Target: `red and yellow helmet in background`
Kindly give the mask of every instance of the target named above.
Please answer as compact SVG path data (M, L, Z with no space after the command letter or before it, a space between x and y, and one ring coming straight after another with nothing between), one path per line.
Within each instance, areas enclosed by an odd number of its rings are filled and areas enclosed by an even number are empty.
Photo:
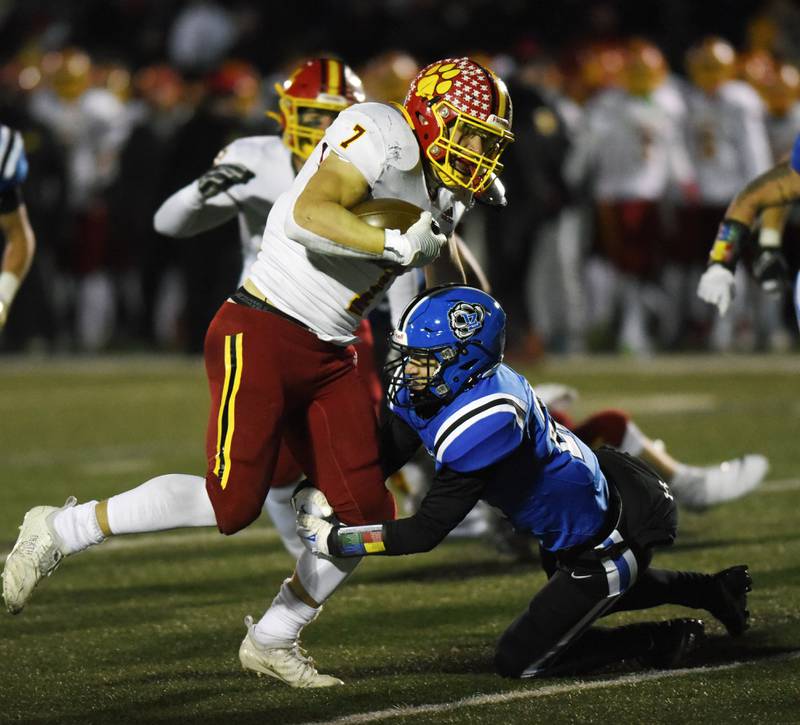
M505 147L513 140L511 99L504 82L490 70L468 58L463 57L438 61L423 68L412 82L404 102L403 107L425 157L443 184L449 187L461 187L477 193L492 184L493 176L502 169L499 159ZM459 143L459 139L478 135L482 141L482 150L478 152Z
M686 64L688 72L692 82L707 93L713 93L723 83L734 78L737 72L737 64L736 53L732 45L722 38L717 36L708 36L688 51Z
M419 65L413 57L402 51L390 50L372 58L360 69L366 95L371 100L387 103L402 103L408 90L409 85L419 71Z
M218 69L206 78L207 91L213 96L230 99L230 104L234 113L242 118L246 118L260 112L261 107L261 76L257 68L249 62L239 59L226 59Z
M758 89L771 115L779 117L785 116L800 99L800 71L795 65L788 63L783 63L778 65L767 83Z
M80 48L69 47L62 50L48 52L42 58L41 64L43 77L50 85L58 96L69 102L77 100L91 85L92 63L89 55Z
M279 113L267 112L281 124L283 142L291 151L305 160L324 135L324 128L303 123L301 117L304 110L311 109L337 114L352 104L365 101L365 97L361 80L348 65L332 58L317 58L306 61L282 84L274 85L279 97Z
M626 46L626 60L622 75L623 85L631 94L639 96L648 96L665 82L668 72L668 67L665 59L660 49L651 42L643 38L634 37L629 40Z

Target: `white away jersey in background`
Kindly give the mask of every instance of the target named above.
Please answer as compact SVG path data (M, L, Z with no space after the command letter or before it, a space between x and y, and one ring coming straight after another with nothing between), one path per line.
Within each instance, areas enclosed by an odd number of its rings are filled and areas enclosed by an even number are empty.
M637 97L619 90L611 90L599 94L587 107L582 128L577 135L575 148L569 162L570 174L580 177L587 172L592 180L593 195L596 199L610 201L641 199L656 200L662 197L671 183L684 184L692 180L693 176L687 152L674 114L653 100Z
M238 139L221 150L213 164L239 164L253 172L254 177L244 184L238 184L207 200L202 200L196 180L166 199L156 214L155 226L160 233L176 237L191 236L219 225L237 216L242 246L243 260L241 282L246 276L258 253L269 212L277 198L290 187L296 175L291 162L291 153L279 136L255 136Z
M756 91L742 81L730 81L721 85L715 95L710 95L695 87L690 87L687 93L687 101L689 112L687 116L688 130L686 134L697 177L701 200L707 204L727 205L746 182L756 177L773 164L764 121L764 106Z
M433 202L428 193L416 138L401 112L389 105L377 103L355 104L341 112L311 155L288 192L278 199L269 216L260 253L250 272L250 278L273 305L307 325L321 339L345 346L355 340L354 331L362 318L381 298L396 276L397 270L371 260L314 252L286 235L286 222L292 212L296 200L325 157L332 152L354 165L369 183L372 198L402 199L430 212L445 234L450 235L472 199L468 193L461 197L442 187Z

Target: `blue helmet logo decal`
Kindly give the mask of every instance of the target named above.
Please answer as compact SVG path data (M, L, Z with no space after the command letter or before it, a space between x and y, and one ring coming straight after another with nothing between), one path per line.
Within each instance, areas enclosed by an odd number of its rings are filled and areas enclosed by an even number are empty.
M482 329L486 313L485 308L481 305L477 303L459 302L450 309L448 313L448 320L450 328L457 339L464 340L471 337Z

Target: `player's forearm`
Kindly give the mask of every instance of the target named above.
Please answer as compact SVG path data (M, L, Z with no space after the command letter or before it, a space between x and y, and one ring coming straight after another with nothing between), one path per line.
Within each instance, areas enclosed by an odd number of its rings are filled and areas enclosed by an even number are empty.
M767 208L785 205L800 198L800 175L793 171L788 162L784 162L752 180L734 199L729 206L726 215L726 219L731 219L752 228L759 214Z
M448 283L465 284L467 281L460 255L457 240L454 235L448 241L447 250L432 262L424 267L426 284L428 288Z
M791 205L770 207L765 209L761 216L761 228L759 236L759 246L764 249L779 248L781 244L782 235L791 210Z
M315 251L326 252L335 254L338 248L344 250L351 250L361 256L378 258L384 253L385 231L365 224L355 215L338 203L309 194L301 194L287 220L286 234L292 239ZM321 240L329 240L331 248L327 250Z
M15 211L5 214L0 214L0 226L6 238L6 244L2 262L2 272L13 274L20 282L24 279L31 265L35 251L35 237L29 221L25 205L21 204Z
M170 196L157 210L154 217L154 227L160 234L177 238L191 237L225 223L237 214L237 208L233 200L225 193L219 194L211 200L203 200L195 181Z

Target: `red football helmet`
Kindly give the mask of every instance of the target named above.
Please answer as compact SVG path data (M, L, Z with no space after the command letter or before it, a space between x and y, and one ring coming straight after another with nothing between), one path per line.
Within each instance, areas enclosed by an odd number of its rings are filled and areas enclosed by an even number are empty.
M426 158L444 185L462 187L474 192L482 191L492 183L494 175L502 169L499 159L506 145L513 140L511 100L504 82L491 71L470 59L464 57L438 61L423 68L412 82L403 105L406 114ZM476 137L481 139L480 151L458 142L465 138L472 139Z
M352 104L365 101L365 97L361 80L350 67L339 61L331 58L317 58L306 61L282 84L274 85L279 97L279 113L269 112L268 115L274 118L282 125L284 145L305 160L324 135L324 127L310 125L300 117L308 109L330 113L334 116Z

